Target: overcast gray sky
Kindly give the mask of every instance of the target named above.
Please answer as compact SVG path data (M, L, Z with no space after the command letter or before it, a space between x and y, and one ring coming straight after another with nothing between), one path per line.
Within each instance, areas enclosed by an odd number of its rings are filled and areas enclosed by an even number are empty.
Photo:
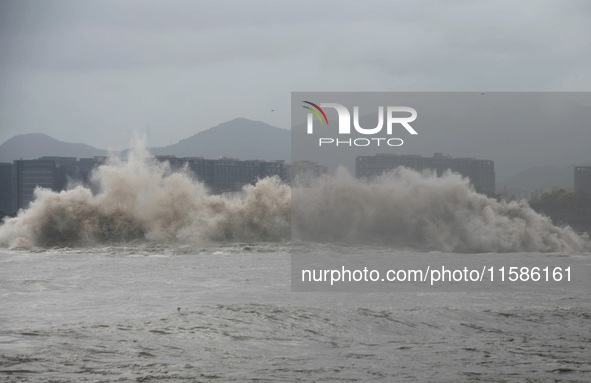
M290 91L590 91L591 79L591 1L496 0L366 1L192 1L168 0L84 1L12 1L0 0L0 143L19 133L42 132L64 141L87 143L97 147L117 149L127 146L133 130L148 130L151 146L167 145L237 116L260 120L282 128L290 128Z

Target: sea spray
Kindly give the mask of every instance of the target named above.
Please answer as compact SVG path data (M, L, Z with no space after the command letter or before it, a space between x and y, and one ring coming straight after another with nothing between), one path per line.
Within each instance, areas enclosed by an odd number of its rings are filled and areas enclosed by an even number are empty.
M19 211L17 217L8 219L0 228L0 245L15 247L39 246L43 247L91 245L98 243L110 243L142 239L155 242L180 241L190 243L201 243L209 241L287 241L290 235L290 188L275 178L267 178L244 188L245 199L231 201L215 195L208 195L206 188L185 169L172 173L169 164L152 159L142 145L134 145L125 160L113 158L96 169L92 177L93 189L99 190L94 195L89 187L77 186L70 190L58 192L40 188L35 189L35 198L27 209Z
M358 180L341 168L335 176L326 176L305 185L291 188L276 178L266 178L244 188L244 198L231 200L209 194L204 186L187 168L173 172L167 163L154 160L141 143L133 146L126 159L112 158L95 170L92 177L92 187L79 186L60 192L37 188L31 205L0 226L0 246L27 247L75 246L132 241L202 243L237 241L279 241L300 240L387 245L396 247L459 252L590 251L589 241L568 228L555 227L549 219L536 213L524 202L500 202L477 193L470 186L468 180L456 174L448 173L440 177L428 172L421 173L401 168L370 181Z
M305 188L294 188L292 197L293 233L296 238L315 241L326 241L342 243L376 244L409 247L417 249L456 252L559 252L589 251L591 247L587 237L577 235L572 229L554 226L550 219L537 213L524 201L500 202L474 191L466 178L448 171L440 178L428 171L421 173L401 167L369 182L352 177L346 170L340 169L334 177L325 177Z

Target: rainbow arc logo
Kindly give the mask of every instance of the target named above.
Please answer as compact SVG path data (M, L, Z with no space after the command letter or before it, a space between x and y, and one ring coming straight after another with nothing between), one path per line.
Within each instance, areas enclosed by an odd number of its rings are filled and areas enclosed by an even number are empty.
M303 105L302 107L312 112L317 118L320 122L322 124L328 125L328 120L326 114L322 108L316 104L308 101L304 101L302 102L309 105Z

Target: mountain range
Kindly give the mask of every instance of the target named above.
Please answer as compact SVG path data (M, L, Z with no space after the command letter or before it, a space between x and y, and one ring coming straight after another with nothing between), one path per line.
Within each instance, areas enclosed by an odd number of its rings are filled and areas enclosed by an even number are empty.
M85 157L104 156L108 152L85 144L77 143L69 143L61 141L42 133L31 133L14 136L0 145L0 162L10 162L21 159L25 160L30 159L35 159L44 156L55 156L74 157L81 158Z
M155 155L173 155L179 157L201 157L215 159L223 156L241 159L278 160L291 161L291 139L289 130L281 129L259 121L254 121L242 118L237 118L195 134L172 145L151 148L150 151ZM90 157L108 155L107 151L84 144L63 142L42 133L16 135L0 145L0 162L10 162L20 159L35 159L43 156ZM531 167L501 178L497 175L497 190L506 187L532 191L537 189L555 186L569 188L573 185L573 165L565 168L560 168L549 165ZM582 163L578 165L590 165L590 163Z
M178 157L201 157L214 159L223 156L241 159L280 160L285 160L289 161L291 153L290 140L290 132L258 121L254 121L242 118L238 118L200 132L169 146L149 148L153 155L174 155ZM34 159L44 156L84 157L105 156L109 152L84 144L63 142L42 133L31 133L14 136L0 145L0 162L10 162L21 159Z
M155 155L174 155L182 157L200 156L206 158L218 158L222 156L237 158L243 160L249 159L270 160L289 160L291 156L291 139L289 130L281 129L259 121L254 121L242 118L237 118L203 131L169 146L151 148L150 151Z

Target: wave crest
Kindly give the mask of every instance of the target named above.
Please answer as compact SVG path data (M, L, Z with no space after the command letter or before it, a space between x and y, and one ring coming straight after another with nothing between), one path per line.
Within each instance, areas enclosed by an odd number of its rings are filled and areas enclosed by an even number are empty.
M291 239L351 243L366 243L455 252L563 252L590 251L591 247L587 237L577 235L572 229L554 226L549 219L535 212L524 202L500 202L475 192L467 180L456 174L447 173L442 177L401 168L369 182L362 182L341 169L334 177L324 177L308 185L291 188L276 178L267 178L245 187L243 198L231 200L208 194L206 188L193 177L187 169L173 173L167 163L161 163L151 158L145 149L139 146L131 151L125 160L114 158L97 168L93 176L94 191L82 185L60 193L38 188L31 206L0 226L0 245L14 247L38 246L42 247L87 245L136 240L195 243L238 241L287 241Z
M440 177L428 172L419 173L405 168L399 168L370 182L365 182L355 179L345 171L339 171L335 177L328 177L305 189L293 189L294 232L300 237L312 240L323 240L363 243L377 243L423 249L456 252L530 252L586 251L591 248L587 236L580 236L571 229L554 226L550 219L537 213L524 201L500 202L476 192L471 188L467 179L449 172Z

